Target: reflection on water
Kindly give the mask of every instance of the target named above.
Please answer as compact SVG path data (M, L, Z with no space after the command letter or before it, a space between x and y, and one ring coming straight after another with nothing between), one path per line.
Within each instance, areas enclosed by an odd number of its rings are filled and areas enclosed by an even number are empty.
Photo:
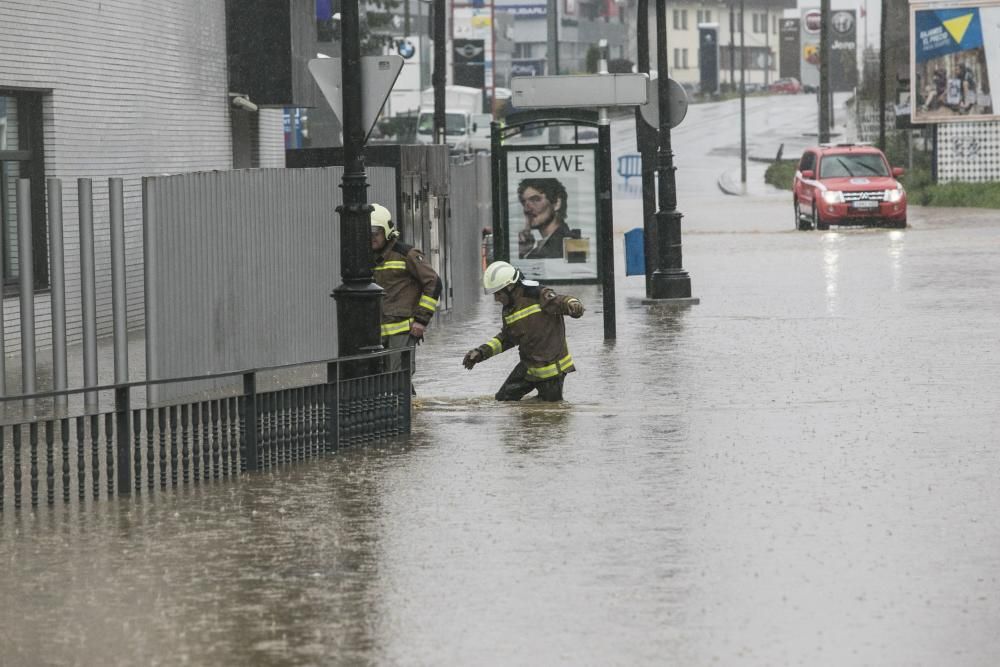
M1000 651L1000 601L988 591L1000 575L997 558L1000 460L991 454L1000 422L993 403L1000 390L999 314L992 300L966 312L952 305L969 284L1000 285L1000 269L989 252L963 252L952 235L952 256L939 253L942 232L878 233L692 235L685 246L699 306L678 311L640 305L642 278L619 281L618 341L604 343L598 287L573 288L590 308L583 320L568 322L569 343L579 370L566 379L566 402L496 403L491 396L517 360L512 351L466 371L460 366L463 353L497 331L498 310L485 299L470 319L436 323L420 353L412 437L246 478L90 505L5 513L1 516L0 660L4 665L75 664L311 665L316 664L648 664L711 665L991 664ZM980 226L974 244L996 243L998 230Z
M901 230L888 231L887 237L889 241L887 251L893 291L899 291L901 287L901 282L903 274L904 255L905 245L905 232Z
M832 316L837 315L839 260L840 262L840 246L843 240L842 235L836 232L825 232L822 239L823 243L824 274L826 285L826 293L827 315Z

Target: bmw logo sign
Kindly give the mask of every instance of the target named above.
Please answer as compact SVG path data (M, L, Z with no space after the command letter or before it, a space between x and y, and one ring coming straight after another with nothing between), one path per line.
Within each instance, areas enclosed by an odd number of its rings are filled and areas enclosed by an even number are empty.
M415 46L408 40L400 40L397 44L397 51L399 55L405 59L411 58L415 52Z

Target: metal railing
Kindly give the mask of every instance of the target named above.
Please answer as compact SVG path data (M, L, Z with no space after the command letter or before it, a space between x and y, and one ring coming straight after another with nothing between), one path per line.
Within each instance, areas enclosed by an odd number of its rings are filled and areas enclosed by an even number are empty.
M343 447L368 443L410 432L411 392L409 350L404 350L400 371L380 372L382 360L390 352L202 376L126 383L42 393L0 399L2 405L21 401L26 415L12 423L0 424L0 513L10 500L17 511L28 502L33 509L42 504L83 504L107 497L146 493L238 477L239 473L270 469L318 457ZM157 384L242 379L241 391L227 395L199 396L166 405L135 406L132 396ZM87 392L114 392L114 410L38 418L28 416L35 405ZM325 364L325 377L319 382L259 389L258 380L262 374L286 371Z

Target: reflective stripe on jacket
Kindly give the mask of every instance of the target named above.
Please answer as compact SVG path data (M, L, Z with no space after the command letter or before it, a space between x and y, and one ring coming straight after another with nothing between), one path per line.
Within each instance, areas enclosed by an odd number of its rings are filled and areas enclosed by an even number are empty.
M397 240L388 241L383 253L375 257L374 275L375 281L385 292L382 302L382 336L393 335L408 332L414 321L425 325L429 323L437 308L443 284L434 269L428 264L420 251Z
M576 370L567 346L563 315L568 314L567 303L572 297L559 295L550 288L518 285L512 292L512 304L503 308L503 326L500 332L478 348L486 359L513 347L518 346L520 357L527 367L527 379L534 381L547 380Z

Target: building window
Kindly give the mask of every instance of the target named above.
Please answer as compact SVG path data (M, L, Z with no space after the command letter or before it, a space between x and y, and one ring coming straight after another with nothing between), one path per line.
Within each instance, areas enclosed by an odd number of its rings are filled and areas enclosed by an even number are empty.
M682 69L688 69L689 67L688 55L689 51L686 47L682 51Z
M675 10L673 12L673 28L676 30L688 30L687 10Z
M680 48L673 48L673 54L674 68L678 70L681 66L680 61Z
M17 187L19 179L29 179L31 190L32 260L35 288L48 288L47 234L45 216L45 192L41 93L0 90L0 232L2 236L2 273L4 289L19 285L20 269L17 211Z
M697 10L697 17L698 23L710 23L712 20L712 14L711 10Z

